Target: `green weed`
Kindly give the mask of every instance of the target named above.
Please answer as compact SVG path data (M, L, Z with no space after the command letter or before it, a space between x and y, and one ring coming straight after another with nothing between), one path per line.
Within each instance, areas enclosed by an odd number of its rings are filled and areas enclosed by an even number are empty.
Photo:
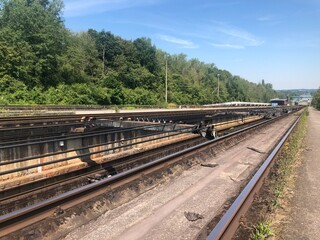
M268 223L264 222L260 222L255 226L254 227L254 232L252 234L250 239L253 240L263 240L270 236L272 236L272 232Z

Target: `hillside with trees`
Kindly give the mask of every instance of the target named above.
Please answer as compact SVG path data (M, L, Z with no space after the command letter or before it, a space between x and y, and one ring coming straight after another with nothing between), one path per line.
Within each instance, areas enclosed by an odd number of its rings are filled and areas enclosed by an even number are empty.
M320 110L320 87L315 93L313 96L313 98L311 104L312 106L319 110Z
M133 40L127 40L115 35L108 31L97 31L93 29L83 32L72 32L65 27L62 17L63 4L62 0L0 0L0 104L46 104L79 105L85 104L98 105L123 104L160 105L165 102L165 71L167 61L168 81L168 102L179 104L204 104L227 101L246 101L267 102L278 95L270 83L266 83L262 80L259 84L252 83L225 70L218 69L215 65L202 62L197 59L189 59L183 54L170 54L154 46L150 39L143 37ZM219 82L219 96L218 92L218 80Z
M285 98L287 96L291 97L296 96L301 96L303 95L310 96L308 95L313 96L317 90L318 89L289 89L285 90L277 90L278 94L283 98Z

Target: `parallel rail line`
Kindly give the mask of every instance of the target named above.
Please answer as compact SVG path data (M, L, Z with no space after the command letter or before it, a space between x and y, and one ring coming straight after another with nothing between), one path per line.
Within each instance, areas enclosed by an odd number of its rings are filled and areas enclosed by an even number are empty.
M78 173L71 173L63 174L63 176L59 175L59 177L53 177L44 179L40 179L31 183L20 184L18 187L13 187L7 188L6 187L4 191L0 192L0 203L11 198L15 198L21 195L45 188L56 185L57 181L59 182L59 186L67 181L74 179L79 178L86 176L93 176L93 174L101 172L105 175L106 169L115 169L116 173L123 171L127 169L131 166L136 166L143 163L167 154L198 144L198 143L206 141L204 138L199 136L191 139L187 138L186 141L184 138L170 145L162 146L156 148L145 152L139 153L135 153L131 155L119 158L114 160L101 163L77 170ZM13 161L8 162L8 164L16 163L21 161L32 160L36 158L41 158L55 155L57 154L69 152L77 150L78 151L82 149L74 149L56 153L51 153L43 155L39 155L21 159L16 159ZM239 126L234 129L227 131L235 131L248 126L248 125L257 124L251 122ZM98 145L88 145L88 148L95 147ZM120 141L115 141L113 142L108 142L108 144L116 143ZM6 163L0 163L0 165L6 165ZM266 121L264 120L260 120L256 122ZM145 137L145 135L142 135L138 137ZM143 159L151 159L146 161ZM220 132L223 136L223 131ZM87 148L85 146L82 150ZM219 126L222 124L218 124Z
M68 135L49 137L32 139L28 140L29 139L12 142L5 142L4 144L0 145L0 149L19 147L25 146L36 145L40 144L45 143L55 142L63 140L63 141L82 138L93 137L105 135L111 133L122 133L130 131L138 130L142 130L152 128L159 128L160 130L167 126L173 125L174 127L174 124L156 124L158 125L151 124L153 125L149 124L148 125L132 127L128 128L123 128L119 129L119 128L112 129L102 130L98 132L86 132Z
M0 172L0 176L21 171L53 164L79 158L86 157L96 154L106 152L123 148L140 144L145 143L146 143L153 140L157 140L174 136L189 132L193 129L193 127L190 127L176 131L164 132L167 133L171 133L170 135L160 136L153 139L149 139L124 145L108 148L104 149L81 154L77 154L76 156L72 156L59 159L41 163L18 168L4 171ZM77 151L86 150L92 146L86 146L81 148L76 149L72 149L62 152L57 152L44 155L39 156L41 157L46 156L50 156L62 154L64 153ZM35 157L30 158L32 159L28 158L19 159L15 160L6 162L1 162L0 165L6 165L20 162L27 161L34 159ZM141 137L149 137L157 135L155 134L148 134L150 135L140 136ZM93 147L106 145L106 143L101 143L93 146ZM111 142L113 143L118 142L122 141L121 140L119 141ZM160 134L164 134L162 133L157 133ZM126 140L130 140L132 139L128 139Z
M78 172L80 174L64 174L63 179L57 181L53 176L51 179L42 179L43 185L38 187L32 188L32 186L27 190L17 193L15 191L20 190L21 186L9 190L4 193L5 197L0 197L0 202L2 205L0 208L3 212L11 212L13 208L17 208L17 206L6 206L13 200L17 199L18 203L21 208L30 204L27 199L38 195L42 193L51 191L51 196L58 188L60 193L63 191L65 192L73 188L89 184L88 177L95 178L93 177L97 174L105 175L107 167L114 169L115 173L119 173L131 168L131 165L137 166L158 158L162 155L168 154L200 143L205 140L199 136L191 139L183 139L170 145L166 145L151 149L141 153L134 153L134 154L118 158L112 161L89 167ZM45 199L43 195L41 199L36 198L36 202ZM35 183L32 182L25 185L32 185ZM62 186L64 190L60 190Z
M138 112L116 113L101 113L79 114L71 114L63 115L65 114L58 115L32 116L24 117L26 116L6 117L0 117L0 126L7 124L19 124L40 123L53 121L57 120L62 121L80 121L81 116L88 117L94 116L97 118L107 118L111 119L128 118L164 118L182 116L186 116L207 115L224 112L244 112L262 110L272 110L275 108L267 107L252 107L242 108L231 107L227 108L223 108L200 110L190 110L168 111L146 112Z
M102 194L114 184L119 185L120 182L127 183L140 178L141 174L145 175L164 168L174 163L181 161L187 156L209 149L214 145L236 137L241 134L247 134L253 130L278 120L279 119L271 119L265 122L256 124L213 140L208 141L161 158L120 173L110 177L70 191L38 203L10 213L0 216L0 237L4 236L48 217L52 215L55 209L59 206L63 209L67 209L78 204L91 199L94 197Z

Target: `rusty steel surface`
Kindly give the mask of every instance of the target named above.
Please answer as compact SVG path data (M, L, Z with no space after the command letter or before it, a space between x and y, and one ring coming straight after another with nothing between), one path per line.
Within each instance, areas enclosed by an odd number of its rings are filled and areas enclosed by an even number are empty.
M32 139L25 139L17 141L5 142L0 144L0 149L17 147L24 146L35 145L43 143L47 143L54 142L58 140L69 140L81 138L92 137L100 136L105 134L118 132L117 133L132 131L151 128L159 126L159 127L163 127L167 125L165 124L157 124L157 126L149 124L151 125L138 126L136 127L125 128L117 129L119 128L112 129L102 130L98 132L90 132L76 133L65 135L55 136L43 137ZM72 125L76 126L76 123Z
M164 127L170 125L174 126L174 124L161 124L153 125L155 124L149 125L139 126L135 127L125 128L118 129L118 128L99 131L100 132L87 132L69 135L58 136L41 138L26 140L19 141L15 142L6 142L2 145L0 145L0 149L9 148L19 147L23 146L36 145L43 143L55 142L59 140L70 140L74 139L90 137L94 137L104 135L110 133L122 133L130 131L138 130L142 130L150 128L159 127ZM193 126L188 127L192 129Z
M41 163L13 169L8 170L0 172L0 176L13 173L30 169L43 166L49 165L74 159L82 157L90 156L99 153L107 152L111 150L115 150L130 146L138 145L139 144L154 140L153 138L149 140L145 140L133 143L101 150L93 151L88 153L78 154L75 156L67 157L59 159ZM29 157L6 162L0 162L0 166L5 165L26 161L33 160L31 159L59 155L64 153L76 151L86 149L89 147L93 147L102 146L106 143L97 144L90 146L86 146L82 148L67 150L60 152L46 154L34 157ZM192 132L193 126L189 126L191 127L186 127L177 131L169 131L165 133L171 133L170 135L157 137L157 139L162 139L166 138L170 136L175 136L183 133ZM5 146L0 146L0 149L3 148L22 146L26 144L15 144L17 145ZM154 136L157 134L151 134L144 136L139 137L145 137ZM265 123L262 122L252 126L259 126ZM33 142L26 145L34 144L38 144L41 142ZM70 137L68 139L78 138L76 137ZM113 142L114 143L121 142L121 140ZM94 135L101 135L101 133L93 134ZM272 120L266 120L265 122L268 122ZM53 142L57 141L57 139L54 139ZM117 130L120 131L127 131L125 130ZM249 130L252 127L248 127ZM125 140L131 140L130 138ZM143 127L148 127L147 125ZM63 140L62 138L58 140Z
M49 165L74 159L81 157L84 157L93 155L99 153L107 152L111 150L115 150L125 148L125 147L137 145L142 143L146 143L150 141L167 138L170 137L179 135L190 131L190 128L192 129L192 127L189 127L189 131L176 131L164 132L167 133L172 133L169 135L161 136L154 138L140 141L115 147L103 149L104 150L99 150L86 153L78 154L75 156L67 157L59 159L41 163L13 169L0 172L0 176L8 174L26 170L38 167L43 166ZM76 149L73 149L62 152L52 153L44 155L38 156L37 157L51 156L58 155L64 153L81 150L86 149L89 147L103 146L106 143L100 143L102 144L97 144L93 146L88 146ZM29 158L18 159L16 160L5 162L1 162L0 165L6 165L20 162L27 161L35 158L33 156L31 159ZM144 137L156 136L157 134L148 134L150 135L145 135L139 136L139 138ZM111 142L113 143L117 142L121 142L122 140ZM137 139L135 138L131 138L129 139L125 139L128 140ZM163 134L164 133L160 133L158 134Z
M97 173L106 171L105 169L109 166L111 166L117 170L117 172L122 172L118 170L122 170L124 165L125 166L132 163L136 165L141 162L141 163L149 161L146 159L150 158L156 159L157 155L161 154L162 155L168 152L174 152L178 149L183 149L188 147L199 143L205 141L202 137L198 136L194 138L180 139L169 145L165 145L147 150L143 152L134 153L127 156L120 157L108 162L102 163L79 170L72 174L68 173L57 176L52 177L39 180L37 182L43 182L43 184L38 184L42 187L32 187L35 182L33 181L30 183L25 184L21 184L13 188L6 189L5 194L0 192L0 203L11 198L15 198L26 195L34 194L38 191L42 191L47 188L51 188L55 186L59 186L71 183L72 184L78 179L85 177L92 176ZM22 185L25 188L30 185L29 189L24 191L19 191L19 193L15 193L14 189L22 189ZM60 180L55 180L57 178Z
M67 157L46 162L40 163L18 168L8 170L0 172L0 176L13 173L30 169L43 166L49 165L74 159L82 157L90 156L99 153L107 152L111 150L115 150L148 142L149 141L156 140L154 139L150 139L129 144L125 144L117 147L114 147L82 154L78 154L75 156ZM97 133L83 134L78 136L56 137L50 140L49 138L39 141L34 141L26 143L21 143L9 145L0 146L0 150L3 149L11 148L29 145L36 145L45 142L55 142L57 141L74 139L87 137L90 136L97 136L105 134L111 132L120 132L131 131L137 129L146 129L150 127L154 127L156 125L146 125L146 126L130 128L126 129L117 130L110 130ZM65 150L63 151L28 157L17 159L9 161L0 162L0 166L12 164L32 160L37 158L41 158L58 155L75 151L84 150L90 147L96 147L105 145L105 143L100 143L75 149ZM171 135L157 137L156 139L163 139L171 136L175 136L183 133L190 132L190 134L195 126L189 126L187 127L181 128L178 130L168 131L164 132ZM157 134L153 133L154 134L144 135L135 138L125 139L125 141L132 140L137 138L144 137L156 136ZM165 127L166 124L157 124L157 127ZM117 141L113 141L112 143L118 143L123 141L121 140ZM175 126L174 124L167 124L170 125ZM162 132L158 133L158 134L162 134Z
M129 164L137 166L140 162L146 162L142 159L146 159L146 155L150 157L153 156L153 159L156 159L156 155L159 154L159 150L163 153L173 151L171 149L177 148L180 150L204 141L206 140L201 136L197 137L198 138L179 141L167 146L161 151L161 147L154 149L138 154L130 155L130 160L125 157L115 160L110 161L112 162L101 163L97 165L87 167L79 170L86 173L78 173L74 178L70 173L64 175L71 175L70 177L65 176L62 181L58 181L59 183L65 185L69 183L65 183L72 179L76 180L77 176L79 177L88 176L98 172L107 167L112 165L112 167L116 169L117 172L123 171L129 168ZM10 197L16 197L26 195L37 191L42 191L42 189L47 187L54 186L56 181L54 179L57 177L52 177L52 183L48 184L49 178L43 179L39 181L41 182L45 181L47 183L42 184L36 188L31 187L36 184L32 183L19 184L18 188L22 190L16 191L16 187L12 187L8 188L5 192L0 192L0 201L8 200ZM22 161L32 160L36 158L53 156L62 153L60 152L56 153L51 153L43 155L32 156L27 158L17 159L13 161L0 163L0 166L3 165L21 162ZM104 143L96 145L96 144L81 148L68 150L61 152L66 153L76 150L86 149L88 147L95 147L106 144ZM186 147L180 147L181 144ZM130 140L136 138L125 139ZM116 141L112 143L119 142L120 141ZM28 189L27 191L21 189ZM244 125L240 128L247 126ZM135 155L139 155L136 158ZM238 129L233 129L234 131Z
M128 161L125 156L124 159L119 159L120 161L115 162L115 160L110 162L102 163L92 166L88 166L84 168L79 169L80 172L75 175L84 176L83 172L87 173L91 168L95 169L99 168L97 171L102 168L108 167L109 165L116 166L117 172L122 171L129 168L129 162L133 165L138 165L135 163L143 162L142 160L136 157L130 157L130 161ZM8 197L19 193L18 195L23 195L26 190L35 189L32 185L37 186L36 188L39 189L39 186L48 186L53 184L47 184L50 178L40 179L40 182L46 181L44 184L37 184L38 180L36 182L20 184L16 187L6 187L4 191L0 192L0 200L3 201L4 196ZM93 147L104 145L106 143L97 144L89 145L85 147L81 148L66 150L61 152L57 152L27 157L16 159L12 161L6 162L0 162L0 166L10 164L17 163L25 161L33 160L37 158L41 158L63 154L70 152L82 150ZM170 149L183 142L184 141L180 141L168 146L161 151L166 152L172 151ZM191 141L187 140L186 144L190 146L195 145L197 141L197 143L202 142L199 140ZM130 129L148 128L150 125L135 127ZM153 149L152 151L153 153L148 155L153 156L157 155L157 150ZM108 144L113 143L117 143L121 141L121 140L118 141L108 142ZM140 137L154 136L152 134L150 135L138 136ZM56 183L55 177L52 177L52 181ZM137 138L132 138L124 140L126 141L135 139ZM178 151L187 147L179 147ZM70 177L64 177L60 179L70 179ZM247 127L244 123L240 128ZM128 129L123 129L119 131L128 131ZM202 141L206 141L200 135L199 138L203 139ZM143 153L143 158L145 158L146 153ZM122 143L122 147L126 147L129 145L123 145ZM232 129L233 132L238 129ZM111 148L107 150L112 150L115 148ZM22 190L18 191L17 187ZM92 175L96 171L91 172ZM65 175L73 175L69 173ZM19 171L19 168L14 170ZM50 139L43 139L44 141ZM163 123L158 125L164 125ZM110 132L109 130L105 132ZM92 134L87 134L91 136ZM98 134L93 134L94 136ZM162 138L169 137L166 136ZM114 132L115 130L110 131ZM165 154L161 154L162 156ZM137 143L140 144L141 142Z
M213 230L209 235L207 239L210 240L214 240L223 239L227 240L232 239L237 229L240 224L240 218L245 215L245 214L250 207L254 199L255 194L258 192L263 184L264 179L268 176L275 159L279 151L286 141L299 121L302 115L300 115L283 137L258 170L243 190L220 220Z
M234 107L229 107L227 108L205 109L181 110L169 110L165 111L145 112L137 112L113 113L101 113L79 114L70 114L52 115L30 116L4 117L0 117L0 126L7 125L21 124L38 123L60 121L80 121L82 116L87 117L94 116L98 118L108 118L117 119L121 117L125 118L140 117L161 117L184 116L190 116L211 114L215 113L224 112L244 112L254 110L263 110L274 109L270 107L248 107L244 108Z
M236 136L250 131L266 124L276 121L276 119L272 119L265 122L256 124L225 136L203 143L197 145L169 155L134 168L102 180L70 191L38 203L10 213L0 216L0 237L27 226L51 215L56 207L59 206L66 209L82 202L93 198L93 197L105 192L106 190L110 188L110 184L120 184L119 181L126 182L126 183L138 178L143 174L148 174L156 170L163 169L176 162L180 161L184 157L200 151L206 151L215 144L225 141L230 138L236 137Z

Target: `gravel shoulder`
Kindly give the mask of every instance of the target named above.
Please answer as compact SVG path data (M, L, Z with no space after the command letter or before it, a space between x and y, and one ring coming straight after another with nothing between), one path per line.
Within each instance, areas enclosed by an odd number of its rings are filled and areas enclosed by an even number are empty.
M292 190L293 196L289 207L288 214L284 219L283 228L281 239L298 239L302 240L313 239L320 239L320 230L319 232L320 224L320 177L320 111L318 111L313 108L309 107L308 130L306 140L306 147L301 154L302 162L297 172L295 187Z
M197 165L177 176L172 179L168 179L166 183L159 185L129 202L117 208L107 212L96 220L75 230L68 235L65 239L131 239L193 239L208 221L218 215L226 202L231 198L237 195L242 185L265 158L267 154L279 140L283 134L296 117L290 115L288 118L280 120L278 123L270 125L256 134L224 152L219 154L208 163L218 164L218 166L211 168ZM185 216L185 212L193 212L201 215L203 218L196 221L189 221Z

